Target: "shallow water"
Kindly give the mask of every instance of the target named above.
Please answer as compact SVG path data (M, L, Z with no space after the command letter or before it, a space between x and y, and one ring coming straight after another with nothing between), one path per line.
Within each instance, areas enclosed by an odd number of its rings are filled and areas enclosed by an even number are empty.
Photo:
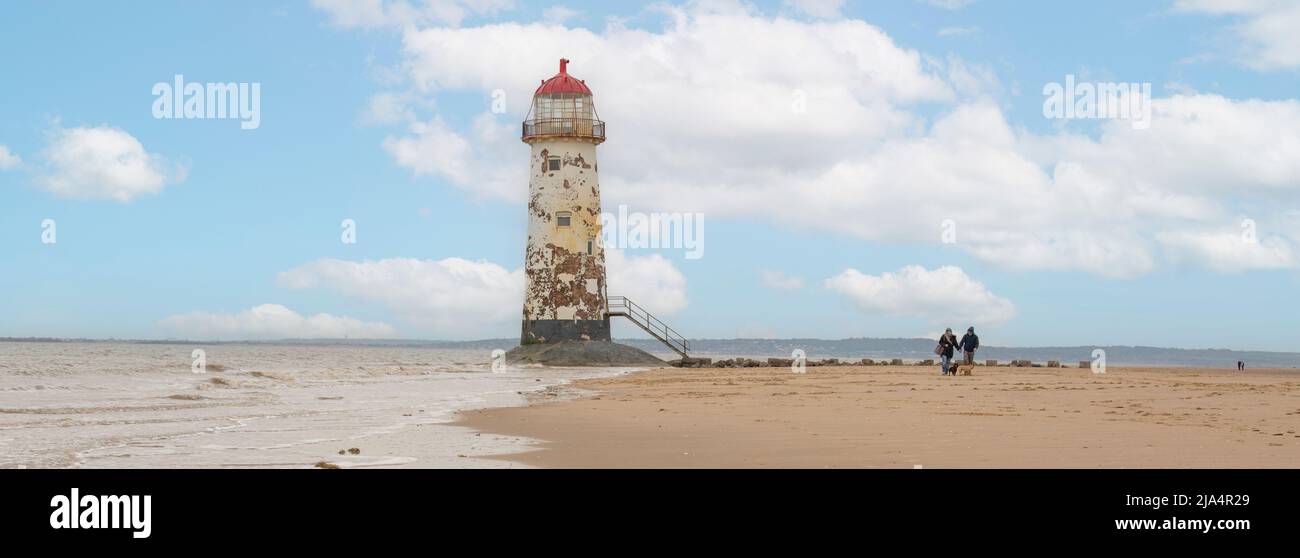
M460 410L525 404L525 395L581 378L615 375L630 369L490 368L490 354L480 350L394 347L92 343L48 343L0 342L0 467L231 468L309 467L323 460L345 467L425 467L512 466L508 463L474 457L526 450L530 441L483 435L447 424ZM206 352L206 372L192 373L192 353L197 348ZM337 455L339 449L361 448L360 455Z

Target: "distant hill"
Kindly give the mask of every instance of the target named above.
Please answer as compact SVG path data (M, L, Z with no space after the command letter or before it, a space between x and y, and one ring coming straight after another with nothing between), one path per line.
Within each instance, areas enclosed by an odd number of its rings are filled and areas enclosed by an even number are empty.
M982 346L977 354L977 361L992 359L1005 362L1020 359L1043 363L1053 359L1072 366L1090 358L1094 349L1104 349L1108 365L1186 366L1195 367L1234 367L1238 360L1245 361L1249 368L1300 368L1300 352L1237 351L1224 349L1185 349L1133 346L1014 347ZM891 359L920 360L933 358L934 340L918 338L850 338L836 340L814 339L695 339L689 341L693 356L711 357L788 358L794 349L802 349L809 359L835 358L846 359ZM518 344L517 339L509 338L462 341L374 339L289 339L283 340L222 342L187 340L115 340L36 338L0 338L0 342L100 342L189 345L197 344L210 345L232 344L249 345L348 346L413 347L477 350L510 349ZM657 340L645 338L618 339L617 341L665 358L677 357Z

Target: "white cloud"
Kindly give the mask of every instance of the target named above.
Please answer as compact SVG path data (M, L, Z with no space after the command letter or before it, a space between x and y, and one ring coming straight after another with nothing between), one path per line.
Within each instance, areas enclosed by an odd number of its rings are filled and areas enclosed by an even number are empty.
M1290 244L1282 237L1272 236L1252 241L1246 240L1241 232L1233 231L1173 231L1160 233L1157 237L1165 251L1174 261L1195 264L1223 273L1237 273L1254 270L1289 269L1297 267L1297 258Z
M1271 70L1300 68L1300 35L1296 32L1300 27L1300 3L1290 0L1178 0L1174 7L1182 11L1235 16L1239 20L1232 26L1232 33L1243 46L1240 58L1245 65L1262 70Z
M329 14L333 24L342 27L376 28L394 26L402 27L431 24L460 25L465 19L475 16L493 15L514 8L513 0L312 0L313 5Z
M361 116L361 122L367 124L388 125L414 122L416 118L412 105L414 101L409 95L385 92L373 95Z
M417 176L428 176L446 179L454 186L464 189L477 196L488 196L522 202L527 193L527 165L512 165L502 163L513 155L518 159L519 152L509 148L516 148L515 127L506 125L486 112L475 119L472 137L474 143L449 128L438 118L428 121L414 121L409 124L409 134L399 137L389 136L383 143L384 148L400 166L407 167Z
M322 313L311 316L303 316L286 307L276 304L264 304L235 314L217 314L201 312L169 316L159 322L160 326L172 333L192 339L207 340L259 340L324 338L333 339L349 338L360 339L390 338L396 336L396 329L384 323L365 322L349 317L343 317Z
M1269 199L1268 208L1251 214L1265 227L1280 228L1287 220L1279 208L1295 206L1300 194L1300 102L1235 100L1212 95L1180 95L1154 99L1150 129L1134 130L1128 121L1103 122L1097 134L1075 132L1067 122L1056 133L1036 134L1011 124L995 99L1001 88L991 70L953 58L942 60L900 47L879 29L858 20L806 21L765 17L738 3L714 2L662 8L669 22L660 30L629 29L613 23L601 32L542 24L501 23L476 27L407 29L403 66L416 93L433 98L445 91L507 91L509 115L481 114L465 132L436 119L411 124L406 134L389 138L384 145L399 164L478 194L521 203L526 195L526 170L520 159L518 128L538 79L550 76L560 55L574 60L569 69L593 87L599 112L609 124L609 141L600 147L603 195L641 209L709 213L711 218L744 217L891 244L938 245L944 220L952 219L959 230L955 249L1011 270L1077 270L1110 277L1137 277L1161 266L1160 231L1216 227L1241 200ZM933 119L918 115L921 103L943 106Z
M512 271L488 261L471 261L456 257L440 260L425 260L410 258L357 261L322 259L279 273L277 286L294 289L327 288L350 298L380 303L401 320L415 327L421 335L463 339L512 335L522 319L524 272L518 269ZM658 254L642 257L627 257L619 250L606 250L609 294L626 296L655 313L670 314L686 307L686 280L671 262Z
M919 266L907 266L896 272L886 272L878 276L866 275L854 269L849 269L825 281L826 288L845 295L867 312L919 317L935 323L969 323L994 325L1006 322L1015 316L1016 310L1011 302L990 292L983 284L971 278L960 268L951 266L941 267L931 271Z
M450 258L436 261L407 258L357 262L332 259L321 259L281 273L276 280L279 286L293 289L326 288L352 298L382 303L400 319L415 326L424 334L453 338L490 337L509 331L505 325L520 319L523 301L523 271L511 271L490 262Z
M686 279L671 261L658 254L637 257L626 255L622 250L609 249L605 251L607 272L608 294L612 296L624 296L655 314L670 315L685 308L688 303L686 292Z
M815 18L832 19L842 17L841 11L845 0L783 0L782 5Z
M568 21L580 15L579 12L562 5L556 5L546 9L543 13L543 20L552 24L562 25Z
M16 168L23 162L17 154L13 153L4 145L0 145L0 171L11 170Z
M426 174L450 178L453 184L518 202L525 198L526 170L519 162L518 121L522 119L538 79L551 76L561 55L574 60L569 69L595 87L597 111L610 123L610 142L601 148L602 168L620 169L601 177L613 193L634 188L633 195L653 186L647 180L674 180L713 176L718 185L767 179L775 167L803 173L864 150L880 138L914 129L918 121L896 104L953 99L956 94L917 52L899 48L880 30L857 20L807 23L760 18L742 11L663 8L673 22L661 34L612 26L602 33L537 24L503 23L463 29L431 28L407 32L404 43L410 80L418 91L434 95L446 89L507 92L509 115L481 114L469 133L458 133L437 120L413 126L408 134L385 142L398 163ZM444 172L429 158L440 158L439 146L460 161ZM463 177L493 175L486 188ZM688 97L691 102L674 102L667 111L662 100ZM506 181L501 169L519 169ZM758 43L748 39L755 35L769 38Z
M126 203L140 196L159 193L167 184L183 181L185 172L180 166L169 171L170 164L159 155L149 153L137 139L123 130L106 126L93 127L61 128L52 131L52 141L43 153L46 164L45 172L35 180L38 186L61 197L80 199L106 199Z
M469 142L451 130L439 119L427 122L413 122L410 127L410 135L402 137L390 137L385 139L383 146L400 165L411 169L417 176L424 175L440 176L458 183L468 182L472 177L468 166L471 149Z
M781 271L767 270L761 270L760 275L762 285L768 288L780 290L797 290L803 288L804 282L802 278L787 275Z

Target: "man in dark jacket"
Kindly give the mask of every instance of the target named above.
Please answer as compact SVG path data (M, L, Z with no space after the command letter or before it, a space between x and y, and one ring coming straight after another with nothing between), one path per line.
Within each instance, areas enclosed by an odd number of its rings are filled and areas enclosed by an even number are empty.
M967 332L960 341L960 346L964 353L964 364L970 365L974 365L974 353L979 346L979 339L972 326L968 328Z

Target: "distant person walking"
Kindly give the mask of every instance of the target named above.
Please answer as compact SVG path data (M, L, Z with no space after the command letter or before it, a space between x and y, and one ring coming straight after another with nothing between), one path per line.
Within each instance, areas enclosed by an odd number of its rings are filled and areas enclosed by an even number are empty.
M939 339L936 354L940 356L941 371L943 375L949 375L951 362L954 355L954 349L957 343L957 339L950 328L946 328L945 332Z
M971 325L961 340L959 345L964 353L964 364L969 365L974 365L974 354L979 346L979 339Z
M1238 361L1237 366L1238 370L1240 371L1244 371L1245 367L1245 365L1244 361Z

